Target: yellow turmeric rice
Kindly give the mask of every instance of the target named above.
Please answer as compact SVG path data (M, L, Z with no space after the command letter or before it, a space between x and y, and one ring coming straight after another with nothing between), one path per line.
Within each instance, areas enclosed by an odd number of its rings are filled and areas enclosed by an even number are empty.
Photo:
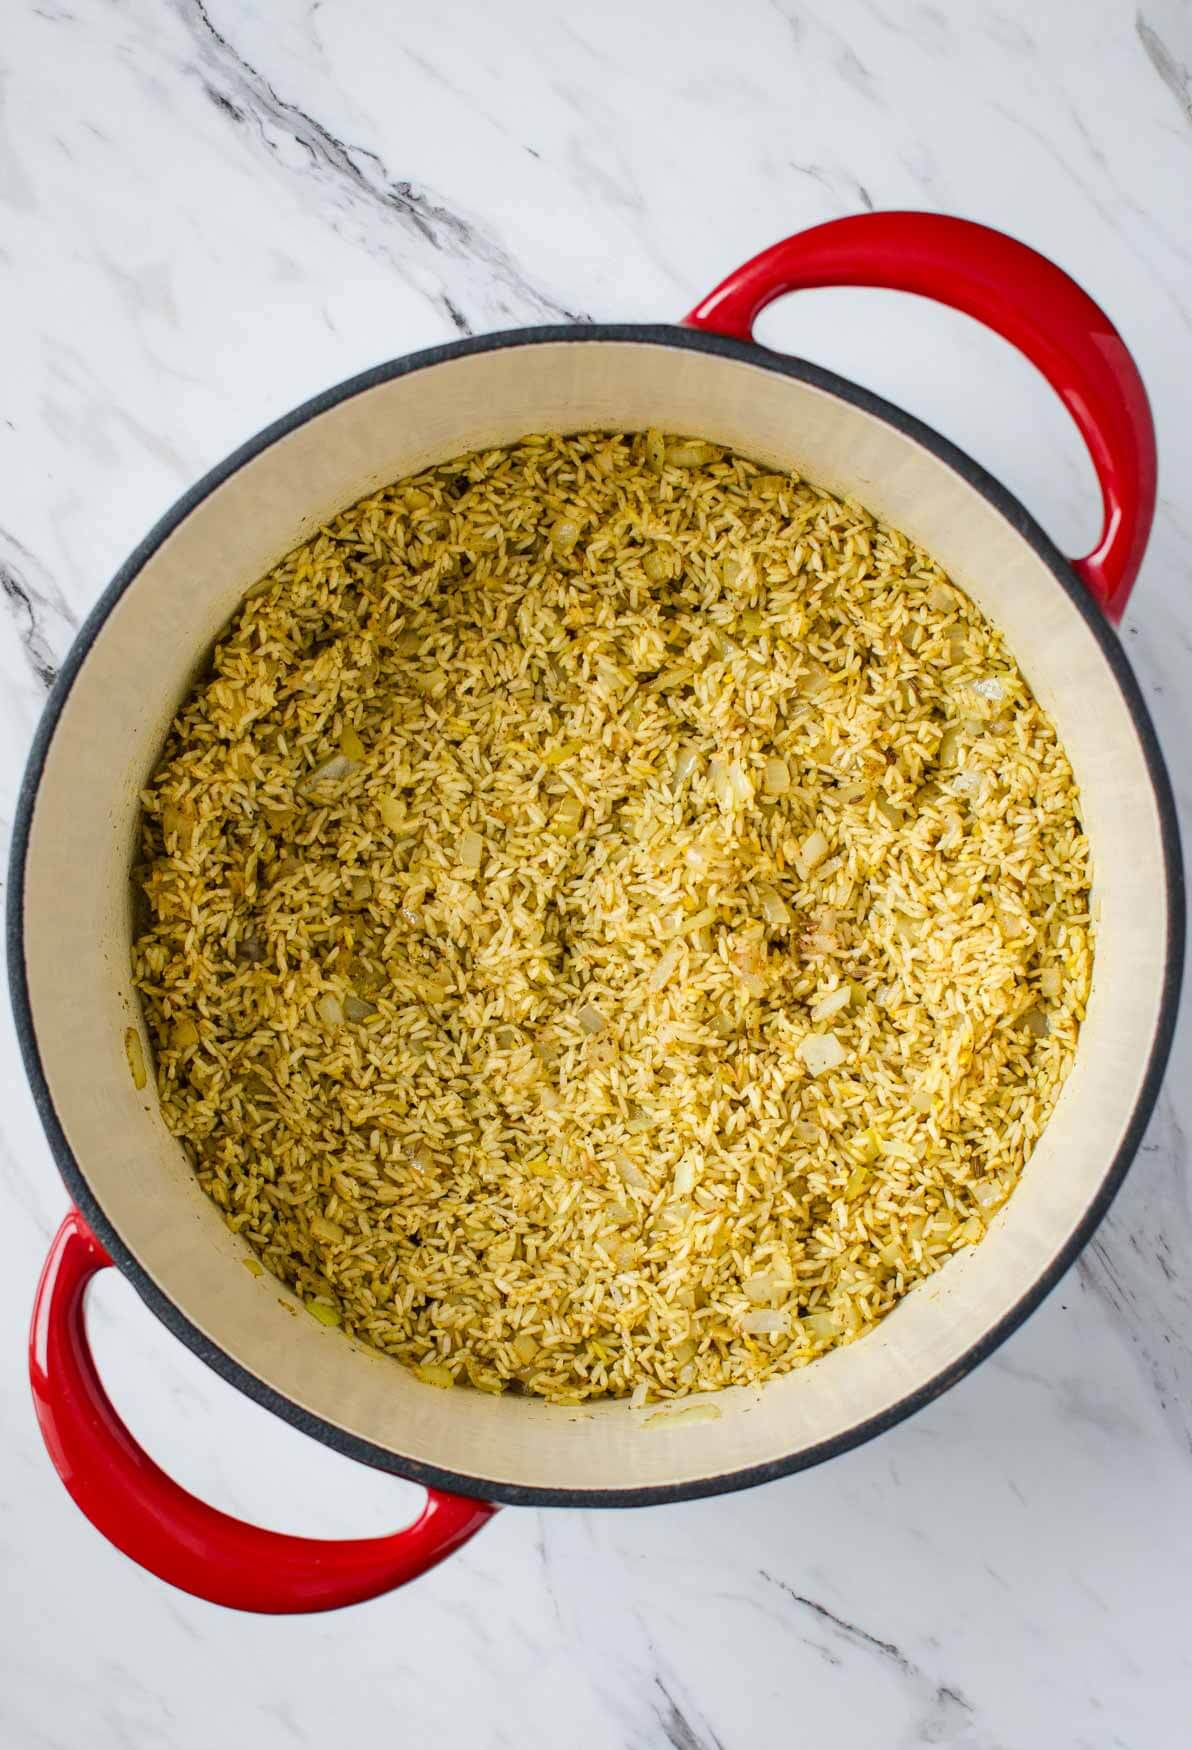
M956 1250L977 1243L1032 1152L1072 1062L1091 972L1088 853L1069 762L998 633L923 551L855 505L706 443L648 434L541 437L462 458L381 490L336 518L252 588L176 720L145 798L140 882L148 904L133 947L163 1116L232 1229L316 1317L401 1360L431 1384L524 1390L564 1404L610 1393L648 1399L767 1379L863 1333Z

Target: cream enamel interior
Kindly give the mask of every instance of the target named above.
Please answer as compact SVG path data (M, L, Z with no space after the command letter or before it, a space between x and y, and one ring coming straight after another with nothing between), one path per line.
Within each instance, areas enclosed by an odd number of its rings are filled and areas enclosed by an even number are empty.
M1137 734L1108 664L1084 621L1033 549L980 494L921 444L828 392L749 362L652 340L537 341L450 359L356 393L270 445L196 506L150 558L112 611L78 673L49 748L30 831L24 900L28 986L38 1050L61 1127L97 1202L148 1275L191 1323L249 1372L319 1418L406 1459L501 1485L564 1490L633 1490L682 1485L783 1459L845 1433L945 1373L1034 1286L1095 1199L1136 1104L1160 1014L1167 922L1160 820ZM420 1385L400 1367L317 1325L270 1276L256 1280L242 1264L248 1248L226 1229L159 1120L151 1090L134 1091L122 1049L123 1029L140 1018L129 975L129 866L139 791L199 662L246 587L327 516L375 487L434 461L541 430L638 429L649 425L703 435L858 499L923 544L1003 629L1035 692L1053 716L1078 776L1093 848L1099 928L1093 996L1074 1071L1022 1183L986 1241L917 1290L870 1336L756 1392L720 1393L717 1419L673 1423L614 1402L579 1411Z

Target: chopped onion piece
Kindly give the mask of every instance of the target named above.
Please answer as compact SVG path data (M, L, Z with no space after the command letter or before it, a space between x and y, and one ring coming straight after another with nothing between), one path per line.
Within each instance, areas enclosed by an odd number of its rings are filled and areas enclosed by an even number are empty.
M339 999L335 993L324 993L319 999L316 1006L321 1019L329 1026L340 1026L344 1020L344 1011Z
M761 891L761 901L763 916L767 924L773 928L784 928L790 925L791 919L790 911L778 893L774 889L766 887Z
M664 988L674 972L682 955L682 948L679 942L674 942L666 949L648 976L647 984L650 990L656 992Z
M460 834L457 851L460 866L472 870L478 869L482 860L484 849L484 842L480 834L469 829Z
M859 1163L851 1171L844 1188L843 1195L845 1201L851 1201L858 1196L868 1183L871 1177L871 1168Z
M125 1030L124 1039L125 1054L134 1086L139 1091L144 1089L147 1085L148 1076L141 1038L136 1029L131 1027Z
M812 927L802 939L801 944L807 955L834 955L840 951L840 942L835 931L836 917L833 911L826 909L815 920Z
M437 665L432 663L414 677L414 685L421 692L432 698L440 698L446 691L449 683L447 674Z
M695 1167L694 1162L690 1154L685 1154L676 1165L673 1184L674 1194L679 1197L687 1196L693 1188L695 1179Z
M582 1030L589 1035L595 1035L602 1031L605 1025L605 1018L593 1004L585 1004L576 1012L576 1018Z
M341 753L354 763L358 763L364 760L366 753L364 744L355 728L349 724L345 724L341 733L340 742Z
M836 1068L844 1061L847 1054L834 1033L810 1033L801 1040L797 1049L809 1073L814 1077Z
M539 1352L539 1344L537 1339L528 1333L523 1332L518 1334L512 1341L511 1346L518 1361L524 1366L529 1365Z
M953 724L943 730L935 757L941 766L948 766L954 764L963 741L964 732L960 726Z
M819 999L810 1010L812 1020L818 1023L830 1018L848 1006L852 999L852 991L848 985L843 985Z
M684 919L678 929L677 933L686 936L697 936L704 932L709 925L716 921L718 914L717 908L707 907L696 912Z
M754 793L752 783L746 771L739 761L733 761L729 768L728 777L734 803L740 806L746 806L752 802Z
M709 767L709 778L713 794L717 802L723 810L730 811L733 805L733 792L727 763L718 756L712 756Z
M747 589L753 577L753 565L751 556L730 554L721 561L721 579L725 588L731 591Z
M649 1189L649 1181L623 1150L618 1150L614 1158L617 1169L624 1183L632 1189L641 1191Z
M355 769L357 762L343 754L337 754L326 760L307 777L304 784L304 788L311 788L326 783L340 781Z
M672 465L682 467L699 467L720 459L721 451L715 446L702 440L681 440L667 445L665 449L665 461Z
M880 1134L872 1124L864 1130L856 1133L851 1144L852 1151L862 1165L868 1166L878 1160L884 1151Z
M539 756L543 765L549 767L558 767L570 762L583 749L584 743L579 739L571 739L543 751Z
M402 800L395 795L383 795L378 799L377 806L383 823L390 831L397 832L401 830L405 819L405 809Z
M570 794L563 797L554 812L553 823L555 831L565 837L574 837L578 833L583 814L583 804L578 797Z
M768 796L777 797L787 793L791 786L790 770L786 760L775 755L766 761L763 779L763 791Z
M743 1290L749 1300L755 1305L763 1305L781 1295L785 1291L785 1287L772 1272L758 1272L746 1278L742 1283Z
M694 664L689 662L679 662L665 668L646 684L646 690L652 692L665 692L675 690L684 686L696 672Z
M342 1243L347 1237L344 1228L339 1224L317 1213L313 1213L310 1218L310 1228L315 1237L329 1243Z
M179 850L185 852L192 847L195 834L198 829L198 820L190 809L169 805L162 808L161 821L163 833L167 841L176 835Z
M748 940L734 950L732 957L732 963L747 991L756 999L764 995L767 987L763 974L765 959L760 941Z
M677 1410L659 1410L644 1419L643 1426L647 1428L701 1423L721 1419L722 1412L719 1406L710 1402L698 1402L689 1404Z
M415 1365L411 1370L419 1380L426 1384L444 1389L454 1386L454 1376L447 1367L433 1363L426 1362Z
M786 1331L789 1321L789 1313L784 1309L757 1308L744 1314L740 1321L740 1327L747 1335L775 1335Z
M1039 988L1042 995L1047 998L1053 1000L1059 997L1061 990L1061 974L1058 968L1047 968L1042 971L1039 977Z
M695 770L699 760L699 751L690 746L683 746L678 753L675 766L675 782L677 786L685 782Z
M995 911L1003 934L1009 939L1013 939L1023 934L1028 927L1027 920L1017 913L999 905L995 905Z
M950 808L945 814L946 825L938 840L938 848L943 851L953 850L961 841L963 837L963 826L959 816Z
M804 878L816 868L826 857L830 848L828 840L823 832L817 828L812 831L804 842L796 859L796 865L800 875Z

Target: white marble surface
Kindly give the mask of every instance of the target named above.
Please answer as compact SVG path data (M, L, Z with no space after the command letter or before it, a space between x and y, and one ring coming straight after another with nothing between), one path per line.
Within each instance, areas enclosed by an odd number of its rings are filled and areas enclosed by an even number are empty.
M229 448L303 397L378 360L454 335L575 314L615 319L676 317L732 265L788 231L867 206L935 206L999 224L1056 256L1115 314L1136 350L1156 403L1164 483L1155 537L1124 630L1189 808L1192 652L1192 424L1186 414L1192 358L1192 11L1178 0L922 0L607 0L599 7L293 0L6 0L0 35L0 818L6 832L21 764L50 676L103 582L168 503ZM331 1743L744 1750L759 1743L861 1750L940 1744L992 1750L1176 1750L1192 1740L1192 1224L1187 1137L1192 1108L1185 1040L1134 1174L1087 1258L993 1361L911 1423L829 1466L746 1495L635 1514L505 1512L460 1556L406 1593L322 1620L240 1618L170 1592L105 1546L66 1499L36 1438L23 1367L24 1328L40 1257L66 1205L6 1026L0 1044L0 1743L18 1750L205 1750L218 1742L270 1750ZM1096 523L1090 470L1065 419L1031 370L960 317L880 294L818 293L768 316L765 336L884 390L972 449L1074 550ZM285 1529L327 1534L396 1524L416 1492L336 1458L241 1399L167 1337L122 1281L108 1277L93 1298L92 1324L103 1373L132 1424L177 1476L219 1504Z

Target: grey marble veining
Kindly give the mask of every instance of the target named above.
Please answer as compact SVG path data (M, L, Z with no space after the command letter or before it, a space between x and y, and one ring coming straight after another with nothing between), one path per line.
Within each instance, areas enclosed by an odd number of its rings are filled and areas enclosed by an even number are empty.
M1118 318L1149 381L1159 430L1162 474L1154 539L1122 634L1168 750L1183 818L1191 818L1192 426L1185 415L1192 362L1192 18L1184 1L932 0L668 0L580 9L468 1L414 10L371 0L30 0L5 11L0 56L0 830L7 836L23 760L50 680L106 580L171 501L236 443L304 397L381 359L461 334L551 320L673 320L737 262L791 230L868 207L936 206L997 224L1054 255ZM1192 1713L1192 1320L1189 1049L1184 1039L1134 1172L1092 1246L1038 1314L986 1366L911 1422L832 1464L752 1493L634 1514L504 1512L467 1550L403 1594L324 1619L245 1620L168 1591L105 1546L69 1504L37 1441L23 1369L23 1329L45 1245L65 1207L6 1023L0 1035L0 1452L0 1743L24 1750L203 1750L220 1740L266 1750L393 1737L448 1749L567 1743L593 1750L724 1750L830 1742L839 1750L1183 1750ZM1067 421L1032 370L958 317L890 298L848 293L795 298L766 314L763 337L866 381L943 429L1003 478L1073 552L1095 526L1090 471ZM411 1515L419 1493L315 1447L225 1386L167 1335L122 1281L97 1283L90 1320L101 1371L137 1434L183 1483L243 1516L313 1535L383 1528Z

